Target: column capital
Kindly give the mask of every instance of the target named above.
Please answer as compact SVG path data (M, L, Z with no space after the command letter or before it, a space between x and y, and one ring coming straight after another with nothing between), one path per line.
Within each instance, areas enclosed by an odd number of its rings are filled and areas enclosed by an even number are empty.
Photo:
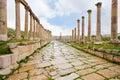
M93 10L88 10L86 11L90 14L92 11Z
M79 18L77 21L78 22L80 22Z
M82 16L82 19L84 19L84 16Z
M102 2L97 2L99 3L95 4L98 8L101 8L102 4Z
M29 6L27 4L25 7L26 10L29 10Z
M20 0L15 0L15 2L20 2Z

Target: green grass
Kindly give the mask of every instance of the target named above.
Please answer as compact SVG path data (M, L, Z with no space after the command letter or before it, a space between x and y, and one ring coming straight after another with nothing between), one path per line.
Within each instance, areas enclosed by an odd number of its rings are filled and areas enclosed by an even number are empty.
M0 55L8 54L12 53L7 44L8 42L9 44L9 41L5 41L4 43L4 41L0 41Z
M10 49L7 44L10 43L21 42L19 43L25 42L29 42L31 40L9 40L7 41L0 41L0 55L11 54L12 53Z
M120 50L120 46L110 45L98 44L78 44L74 43L75 46L84 47L89 47L87 48L92 49L94 47L106 49L111 49L111 50L115 49L116 50Z

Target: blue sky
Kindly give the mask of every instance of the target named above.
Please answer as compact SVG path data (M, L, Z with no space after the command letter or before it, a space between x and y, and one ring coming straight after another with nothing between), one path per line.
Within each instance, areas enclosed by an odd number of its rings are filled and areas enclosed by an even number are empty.
M88 26L87 21L88 17L87 10L90 9L92 10L92 34L96 34L96 8L95 4L98 2L102 2L102 22L101 33L104 34L110 34L111 20L111 1L113 0L33 0L26 0L32 9L35 14L37 15L40 20L40 22L45 28L50 30L52 31L52 35L60 35L60 33L61 31L63 35L71 35L71 32L74 27L77 27L77 19L80 19L80 23L81 21L81 17L84 16L85 16L85 33L87 36L87 30ZM8 0L8 26L15 29L15 0ZM24 20L25 13L24 6L21 5L21 30L24 30ZM120 23L119 25L120 21L120 0L118 0L119 7L118 16L118 32L120 32L120 27L119 29Z

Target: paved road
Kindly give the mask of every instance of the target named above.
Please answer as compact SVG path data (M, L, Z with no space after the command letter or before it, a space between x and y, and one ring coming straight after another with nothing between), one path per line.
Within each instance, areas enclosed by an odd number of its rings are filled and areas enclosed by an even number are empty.
M41 50L40 53L39 53L34 56L34 60L39 60L39 64L36 66L39 66L41 70L40 69L41 73L41 80L47 80L44 78L49 77L50 77L56 80L103 80L107 79L112 80L120 80L120 65L118 65L108 62L105 60L97 57L80 51L65 44L55 41L53 41L46 47ZM40 80L40 78L38 79L39 80Z

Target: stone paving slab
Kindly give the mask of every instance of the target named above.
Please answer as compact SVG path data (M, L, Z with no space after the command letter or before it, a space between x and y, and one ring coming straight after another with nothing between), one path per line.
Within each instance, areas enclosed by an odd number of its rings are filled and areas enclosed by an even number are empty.
M17 80L28 80L28 76L29 78L29 80L48 80L51 78L55 79L56 80L106 80L104 79L113 80L120 80L120 65L119 65L112 63L109 62L105 60L100 58L86 53L78 50L72 47L60 42L54 41L52 41L49 45L45 47L37 53L36 52L35 56L31 57L31 60L21 68L21 73L12 75L10 78L14 78L14 75L16 76L15 79L18 78L21 78ZM35 65L33 69L33 67L29 67L28 70L26 66L33 65L33 64ZM14 79L10 79L13 80L14 80ZM21 75L22 74L24 75Z
M82 77L82 79L87 80L104 80L105 78L95 73L93 73Z

